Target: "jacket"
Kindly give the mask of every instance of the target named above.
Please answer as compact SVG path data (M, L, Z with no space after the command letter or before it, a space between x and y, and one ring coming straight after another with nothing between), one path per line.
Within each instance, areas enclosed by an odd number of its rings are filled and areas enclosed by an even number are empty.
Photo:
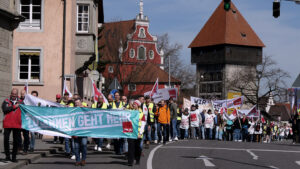
M4 128L21 128L22 123L21 118L21 112L20 108L16 108L16 106L14 106L18 103L20 104L24 103L18 98L14 101L13 101L9 98L7 99L5 99L2 105L2 111L4 112L3 127Z
M165 106L161 107L158 108L156 112L156 114L158 117L158 122L164 124L170 124L170 110L166 104Z

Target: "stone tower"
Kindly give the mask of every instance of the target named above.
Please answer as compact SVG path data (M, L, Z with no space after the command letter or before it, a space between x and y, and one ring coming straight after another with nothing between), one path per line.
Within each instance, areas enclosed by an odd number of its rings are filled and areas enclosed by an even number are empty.
M227 93L229 92L226 80L232 76L235 71L243 71L251 69L255 69L256 65L262 62L262 48L265 46L232 2L230 11L224 11L224 5L223 0L190 45L191 51L191 62L197 66L197 90L196 94L200 97L205 98L212 98L223 99L227 98Z

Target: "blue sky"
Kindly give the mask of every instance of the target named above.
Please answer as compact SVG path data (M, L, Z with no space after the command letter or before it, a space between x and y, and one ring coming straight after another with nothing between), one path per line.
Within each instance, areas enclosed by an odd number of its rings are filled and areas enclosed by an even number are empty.
M281 68L290 73L291 77L287 82L290 87L300 72L300 5L298 5L293 2L281 1L281 16L275 20L272 15L272 6L273 0L232 0L232 1L264 43L266 46L262 52L266 55L271 55ZM150 33L154 35L160 35L165 33L169 34L172 43L176 42L183 45L183 49L181 52L181 59L190 65L190 50L188 46L199 32L205 23L222 0L144 0L144 14L148 16L150 20ZM104 12L105 22L124 20L134 19L139 11L138 0L104 0Z

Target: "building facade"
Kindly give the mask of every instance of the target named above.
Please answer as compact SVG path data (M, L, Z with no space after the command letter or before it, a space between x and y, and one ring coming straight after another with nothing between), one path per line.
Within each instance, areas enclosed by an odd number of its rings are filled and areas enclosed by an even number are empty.
M113 22L103 24L103 31L100 32L101 39L99 41L99 46L105 46L102 50L99 51L102 56L100 59L107 64L106 65L103 75L105 79L105 90L109 92L109 86L112 82L114 78L117 78L122 88L121 90L123 94L132 97L142 96L145 92L150 91L158 77L159 81L159 88L165 88L169 81L169 75L163 70L164 66L164 56L163 51L158 51L157 46L157 37L152 35L149 31L149 21L148 17L144 15L143 8L143 1L141 0L140 3L140 13L132 20ZM173 87L180 87L180 81L172 77L171 76L170 82Z
M25 19L22 16L17 13L17 11L14 0L1 0L0 3L0 103L1 105L4 100L4 99L8 97L12 88L12 66L13 44L13 30L17 28L19 23L20 22ZM0 110L0 119L4 119L3 118L3 113L1 108ZM0 122L0 130L2 127L2 120Z
M39 92L39 97L49 100L55 100L55 94L62 93L63 83L63 79L67 79L67 84L72 93L79 91L76 84L76 77L82 72L74 73L83 66L86 61L95 54L95 45L97 41L98 29L99 13L103 13L102 1L88 0L16 0L16 7L19 13L25 17L25 21L20 23L18 27L14 32L14 38L12 63L12 76L13 86L22 89L27 81L29 85L29 92L35 90Z
M199 97L211 99L223 99L227 98L227 93L230 92L230 86L228 86L227 80L231 78L236 72L249 71L255 72L256 65L262 62L262 49L264 46L263 42L262 42L232 2L231 3L231 8L228 12L224 10L224 3L223 0L189 46L191 49L191 62L197 66L197 89L196 93Z

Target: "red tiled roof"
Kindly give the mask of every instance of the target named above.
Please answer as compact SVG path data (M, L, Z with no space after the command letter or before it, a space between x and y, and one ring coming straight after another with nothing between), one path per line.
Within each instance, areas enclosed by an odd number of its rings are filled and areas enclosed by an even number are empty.
M224 10L224 4L223 0L217 8L196 37L193 41L189 46L189 48L198 47L202 47L215 45L226 44L241 45L246 46L263 47L265 46L239 11L231 1L231 8L228 12Z
M158 66L154 64L150 63L143 63L145 64L138 65L136 66L134 71L132 71L131 75L129 75L125 81L125 82L136 83L140 83L138 82L145 83L155 83L158 77L159 79L159 83L168 83L168 73L163 70ZM171 83L181 84L180 80L177 79L171 76Z
M125 50L125 46L127 41L127 35L133 33L133 32L135 28L135 20L130 20L126 21L112 22L103 24L104 28L103 29L100 33L99 36L103 36L98 40L98 45L99 47L104 45L103 49L99 51L102 56L101 60L111 62L118 62L119 60L119 53L120 41L122 41L123 47Z

